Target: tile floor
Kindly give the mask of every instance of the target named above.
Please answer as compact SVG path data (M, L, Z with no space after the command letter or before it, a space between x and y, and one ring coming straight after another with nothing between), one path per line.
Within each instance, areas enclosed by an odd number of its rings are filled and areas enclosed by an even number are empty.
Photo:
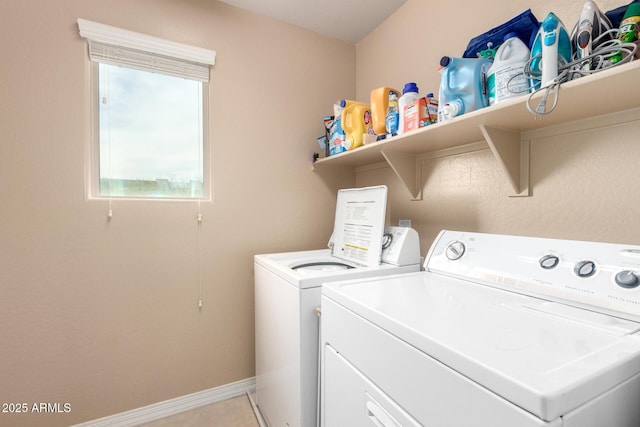
M253 410L247 395L237 397L198 408L155 421L141 425L140 427L260 427Z

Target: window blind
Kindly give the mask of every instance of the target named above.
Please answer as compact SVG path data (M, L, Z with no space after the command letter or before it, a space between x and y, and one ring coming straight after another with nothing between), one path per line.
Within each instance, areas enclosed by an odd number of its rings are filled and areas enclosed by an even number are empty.
M202 82L208 84L210 67L215 63L215 51L171 41L78 18L79 35L87 40L90 60L97 62L164 74L176 77L180 77Z

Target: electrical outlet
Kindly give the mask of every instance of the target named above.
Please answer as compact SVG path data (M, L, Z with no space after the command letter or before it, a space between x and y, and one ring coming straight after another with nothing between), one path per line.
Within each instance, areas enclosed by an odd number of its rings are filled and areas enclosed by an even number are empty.
M399 220L399 226L402 227L411 227L412 225L412 221L407 219L403 219Z

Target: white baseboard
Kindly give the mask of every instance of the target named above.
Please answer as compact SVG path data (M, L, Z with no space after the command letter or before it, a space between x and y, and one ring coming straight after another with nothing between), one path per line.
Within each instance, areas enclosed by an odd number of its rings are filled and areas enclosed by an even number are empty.
M74 427L131 427L170 416L189 410L246 394L248 390L255 388L255 377L247 379L172 399L131 410L73 426Z

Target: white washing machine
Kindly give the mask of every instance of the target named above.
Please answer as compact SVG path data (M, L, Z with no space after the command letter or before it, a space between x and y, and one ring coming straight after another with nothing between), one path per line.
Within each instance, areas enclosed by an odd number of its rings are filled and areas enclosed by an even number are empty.
M322 375L322 425L326 427L392 426L483 427L640 427L640 246L444 231L437 237L425 261L425 271L382 278L364 279L329 283L323 286Z
M268 427L309 427L317 425L318 409L318 365L319 318L316 312L320 305L321 285L325 282L354 278L378 276L417 271L421 269L418 236L414 229L402 227L383 227L386 208L386 187L371 188L340 190L338 197L332 249L256 255L255 262L256 406Z

